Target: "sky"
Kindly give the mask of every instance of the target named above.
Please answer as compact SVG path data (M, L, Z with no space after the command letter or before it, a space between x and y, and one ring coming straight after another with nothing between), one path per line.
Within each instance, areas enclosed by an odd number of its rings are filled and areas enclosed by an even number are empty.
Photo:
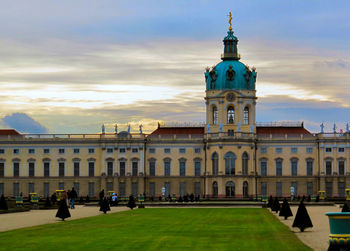
M238 49L243 63L257 68L257 122L288 121L303 121L306 128L315 133L319 132L321 123L326 124L325 131L331 131L335 122L338 130L345 129L345 124L350 121L350 31L350 1L287 0L283 1L262 0L200 1L185 0L173 1L62 0L58 1L36 0L1 0L0 21L0 128L13 128L26 133L99 133L103 123L107 132L114 132L114 125L118 124L119 130L125 130L130 123L132 132L138 132L141 123L146 133L155 129L158 122L173 123L205 123L205 88L204 75L205 67L219 63L223 48L222 41L228 29L228 11L233 13L232 27L239 40Z

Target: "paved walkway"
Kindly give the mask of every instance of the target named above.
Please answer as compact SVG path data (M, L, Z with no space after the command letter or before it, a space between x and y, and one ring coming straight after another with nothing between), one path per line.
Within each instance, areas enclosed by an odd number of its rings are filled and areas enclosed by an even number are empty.
M293 221L297 211L298 206L291 206L292 214L293 212L293 217L290 217L286 220L284 220L284 217L280 217L274 213L272 213L279 218L281 222L288 226L291 230L300 240L308 246L317 251L322 250L327 250L328 248L329 222L328 217L324 214L327 212L339 212L342 210L338 207L334 206L306 206L308 212L310 217L313 224L313 228L308 228L302 232L297 228L292 228Z
M50 210L33 210L25 212L14 213L4 214L0 214L0 232L21 228L28 227L45 224L52 223L60 222L62 220L55 217L56 215L57 209ZM86 207L81 205L77 205L75 209L70 210L71 217L64 220L67 221L86 217L93 216L102 214L104 213L99 211L99 207ZM111 207L111 211L107 213L129 210L127 207Z

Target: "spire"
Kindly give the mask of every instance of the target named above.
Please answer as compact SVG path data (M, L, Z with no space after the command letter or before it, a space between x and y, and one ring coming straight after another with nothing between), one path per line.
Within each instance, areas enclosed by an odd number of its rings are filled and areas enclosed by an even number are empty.
M225 37L223 41L224 45L224 52L221 57L222 60L238 60L240 59L240 55L238 54L237 49L238 39L233 34L232 25L231 20L232 22L232 15L230 11L229 13L229 19L228 21L230 25L229 27L229 31L227 32L227 36Z

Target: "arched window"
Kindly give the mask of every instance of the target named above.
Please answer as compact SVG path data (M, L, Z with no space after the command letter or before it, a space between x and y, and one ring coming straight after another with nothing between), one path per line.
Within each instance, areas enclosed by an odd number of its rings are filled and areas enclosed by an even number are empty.
M244 124L249 124L249 109L250 108L246 107L244 109Z
M248 183L249 182L245 181L243 183L243 197L248 197L249 196L248 189Z
M216 181L214 181L212 185L212 195L213 197L217 197L218 195L218 185Z
M234 182L230 181L229 180L226 184L226 197L234 197L235 195L235 186Z
M218 111L216 106L214 106L212 110L213 112L213 119L212 117L213 121L213 124L218 124Z
M248 175L248 155L245 151L242 156L242 175Z
M212 174L214 175L218 175L218 155L216 152L212 154Z
M227 111L227 123L229 124L233 124L234 122L235 112L233 107L231 106L230 106Z
M235 175L235 163L236 157L234 153L230 152L226 153L224 158L225 160L225 175Z

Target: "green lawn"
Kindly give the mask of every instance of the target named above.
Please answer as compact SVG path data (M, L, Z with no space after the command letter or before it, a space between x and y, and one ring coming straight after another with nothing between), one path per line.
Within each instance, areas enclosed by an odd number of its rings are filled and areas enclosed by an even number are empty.
M284 225L265 209L248 208L170 208L152 209L146 208L98 216L17 230L0 233L0 250L137 250L181 249L202 250L212 249L219 250L311 250L306 246Z

